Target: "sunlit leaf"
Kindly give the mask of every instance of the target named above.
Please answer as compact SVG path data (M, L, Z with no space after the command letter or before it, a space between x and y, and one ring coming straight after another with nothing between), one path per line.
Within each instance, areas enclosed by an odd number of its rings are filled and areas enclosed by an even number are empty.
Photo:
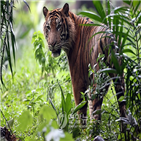
M130 0L123 0L123 2L129 5L130 5L132 1Z
M111 68L106 68L99 71L101 73L105 72L106 73L117 73L117 71L115 69Z
M130 53L134 55L136 55L133 50L129 49L123 49L122 52L125 53Z
M26 130L27 128L27 127L31 126L33 121L33 117L31 115L29 111L23 111L21 115L19 116L18 120L18 124L19 124L17 128L18 128L18 130L22 131L22 132Z
M75 113L83 107L87 102L88 101L83 101L78 105L77 105L72 113L73 115Z
M59 129L57 122L58 121L53 120L51 124L53 128L57 129L58 127Z
M140 1L134 0L133 1L134 13L134 15L137 11L141 3Z
M42 117L44 118L49 122L51 119L56 118L56 114L54 110L51 106L47 105L45 105L41 108L40 113L40 115L44 116Z

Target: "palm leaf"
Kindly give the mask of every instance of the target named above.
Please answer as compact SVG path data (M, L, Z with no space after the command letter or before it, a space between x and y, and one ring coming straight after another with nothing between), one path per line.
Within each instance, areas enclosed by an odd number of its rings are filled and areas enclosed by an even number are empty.
M99 16L100 16L103 23L107 25L107 21L105 12L103 7L101 3L101 1L93 1L93 3Z
M80 14L84 16L86 16L90 18L91 19L95 20L99 22L102 22L102 20L100 16L92 12L88 11L83 11L78 14Z

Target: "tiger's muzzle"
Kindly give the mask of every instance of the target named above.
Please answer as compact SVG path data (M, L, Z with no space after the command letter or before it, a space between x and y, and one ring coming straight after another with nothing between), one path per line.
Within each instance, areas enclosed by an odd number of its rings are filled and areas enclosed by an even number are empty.
M61 50L60 46L56 45L55 46L49 45L48 44L49 49L52 53L53 58L54 57L56 57L60 56Z

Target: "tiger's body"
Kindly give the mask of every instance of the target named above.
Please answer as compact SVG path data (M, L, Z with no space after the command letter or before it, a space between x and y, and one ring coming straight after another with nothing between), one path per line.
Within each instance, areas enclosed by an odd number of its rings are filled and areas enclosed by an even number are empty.
M88 76L88 69L89 71L88 65L94 66L96 63L96 71L100 70L99 69L99 66L97 60L99 54L105 54L105 60L109 59L108 58L108 48L104 48L110 43L112 39L108 38L101 38L102 34L98 34L95 36L90 40L89 39L97 32L105 30L105 28L101 26L82 26L79 24L87 24L92 23L90 19L78 16L73 13L69 11L69 7L66 3L62 9L56 9L49 12L47 8L45 6L43 9L43 13L45 17L45 21L43 26L44 34L48 44L49 50L52 51L52 55L55 57L59 56L62 48L66 53L68 58L68 59L73 89L74 97L76 105L80 104L82 100L81 96L81 92L85 92L90 84L91 79L94 79L94 73L90 80ZM93 111L100 109L102 104L103 99L102 97L100 98L96 98L91 100L89 106L91 118L100 119L100 115L97 115L93 116ZM119 80L116 82L120 81L115 86L116 93L121 92L117 97L118 100L120 96L124 95L124 85L123 80ZM123 104L119 103L120 110L121 116L125 116L125 103ZM80 111L81 115L85 117L87 113L87 103ZM115 75L111 75L112 78ZM96 84L93 85L96 86ZM107 89L108 91L108 86Z

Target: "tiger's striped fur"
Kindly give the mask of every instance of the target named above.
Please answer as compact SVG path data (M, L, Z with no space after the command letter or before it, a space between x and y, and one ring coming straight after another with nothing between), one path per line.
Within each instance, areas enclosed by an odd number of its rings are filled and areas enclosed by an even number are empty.
M100 31L104 31L106 29L102 26L82 26L79 24L88 24L92 22L90 19L78 16L73 13L69 11L69 5L67 4L66 3L62 9L57 9L50 11L45 7L43 9L43 13L45 17L45 21L43 26L44 34L48 44L49 50L52 51L52 55L55 57L59 56L62 48L66 53L68 58L68 59L71 77L73 87L73 91L76 105L80 104L82 100L80 91L81 92L85 92L90 84L90 80L88 76L88 67L89 63L92 66L96 64L97 64L96 68L97 72L99 70L99 66L97 60L99 54L105 54L105 59L108 60L108 49L106 46L111 43L112 39L112 35L111 34L111 38L100 38L104 35L102 34L98 34L95 36L89 41L90 38L96 33ZM96 119L100 119L100 115L96 115L94 116L92 115L93 111L100 109L102 104L103 98L94 98L96 99L90 101L90 107L89 105L91 117ZM119 82L115 85L116 93L120 92L120 93L117 98L119 99L120 96L124 95L124 84L123 80L118 80ZM125 116L125 103L123 104L119 103L121 116ZM87 103L80 111L83 115L84 116L86 116L87 112ZM92 79L94 79L94 75L93 74ZM111 75L112 78L115 75ZM108 91L108 86L107 89Z

